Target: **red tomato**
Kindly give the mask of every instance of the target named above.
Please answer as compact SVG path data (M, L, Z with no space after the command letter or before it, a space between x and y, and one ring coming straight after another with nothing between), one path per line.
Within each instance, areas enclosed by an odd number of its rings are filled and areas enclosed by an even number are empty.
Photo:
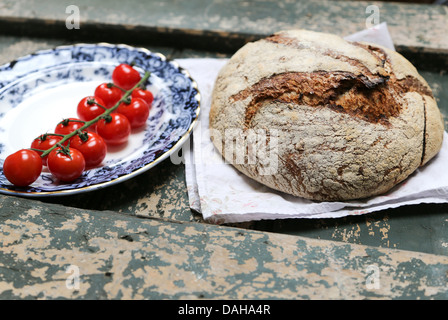
M89 121L93 119L102 114L105 110L101 107L99 105L106 107L102 99L98 97L92 96L88 96L84 98L78 103L77 110L77 114L80 120Z
M55 148L48 156L48 161L47 163L49 171L58 179L65 182L70 182L80 177L83 172L85 168L85 162L84 158L82 154L79 150L72 148L67 148L67 147L63 149L59 148Z
M44 134L33 140L31 144L31 148L36 149L44 150L44 151L49 149L55 145L60 141L61 141L63 137L50 134ZM43 165L47 166L47 161L48 155L43 158L42 159ZM36 152L40 155L43 153L38 151Z
M128 64L119 64L114 70L112 74L112 79L114 84L123 89L128 90L132 88L141 80L141 76L139 72L130 65Z
M123 95L123 91L119 88L116 87L111 84L107 83L102 83L96 88L94 93L95 97L96 97L102 100L104 104L102 105L106 107L106 108L110 108L114 106L121 99Z
M54 133L59 134L66 135L80 128L84 125L84 121L81 120L76 118L67 118L69 119L65 119L59 123L56 127L54 131Z
M147 103L143 99L139 98L132 98L130 103L122 102L115 111L125 116L129 121L132 128L137 128L141 127L146 124L146 119L147 121L149 115L150 109Z
M117 113L112 113L105 119L100 119L97 123L96 129L98 134L105 140L107 144L112 145L118 145L127 142L129 136L131 131L131 127L129 122L127 118L121 114Z
M22 149L8 156L5 160L3 166L3 172L6 178L14 185L23 187L32 184L40 176L42 169L42 160L38 153L35 151L27 149Z
M97 134L93 132L84 132L75 136L70 139L70 147L79 150L83 154L85 161L86 168L91 168L99 165L103 161L106 156L107 151L107 147L106 143L102 137Z
M134 98L140 98L146 101L149 107L151 107L154 97L151 91L140 88L137 88L132 92L131 97Z

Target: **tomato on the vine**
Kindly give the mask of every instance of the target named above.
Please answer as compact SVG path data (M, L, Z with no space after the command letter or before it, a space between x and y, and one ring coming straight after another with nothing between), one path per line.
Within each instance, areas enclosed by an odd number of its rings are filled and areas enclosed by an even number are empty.
M107 144L112 145L118 145L127 142L131 131L131 127L128 119L124 115L117 113L113 112L104 119L100 119L97 123L96 130L99 135L105 140Z
M147 103L143 99L139 98L133 98L129 101L123 101L115 111L125 116L130 122L131 128L137 128L141 127L146 124L146 119L147 121L149 115L150 109Z
M61 181L70 182L77 179L84 172L85 168L85 162L84 158L82 154L79 150L72 148L67 147L61 148L58 147L51 151L48 156L47 166L52 175Z
M82 176L84 170L101 165L106 157L108 145L121 145L128 141L132 128L142 127L147 121L154 98L153 94L143 86L144 80L149 79L150 73L146 72L143 79L138 70L127 64L120 64L112 72L112 82L99 84L95 89L94 94L85 97L79 101L76 110L78 118L67 118L57 124L53 133L43 134L32 141L30 149L22 149L8 156L4 161L2 171L7 180L17 186L28 186L38 179L42 171L42 167L46 165L50 173L58 180L62 182L71 182Z
M8 156L5 160L3 166L3 171L6 178L14 185L22 187L27 186L33 183L40 176L42 169L42 160L40 156L36 151L28 149L22 149Z
M82 100L78 103L77 110L77 114L80 120L88 121L92 120L103 113L105 111L103 107L105 107L105 105L102 99L98 97L92 96L88 96L81 99Z
M70 147L79 150L83 155L85 160L85 164L86 168L91 168L99 165L103 161L106 156L107 151L107 147L106 143L103 138L96 133L92 132L83 132L76 135L70 139Z
M123 91L119 88L118 88L111 83L103 83L96 87L96 88L94 92L94 96L102 100L104 104L102 105L109 109L112 107L121 99L123 95Z
M132 88L141 80L141 76L139 72L130 65L124 63L117 66L112 73L112 77L113 83L117 85L117 86L126 90L130 90Z
M31 144L31 148L35 149L44 150L44 151L49 149L61 141L63 137L61 136L50 134L44 134L33 140ZM48 155L46 155L46 156L42 158L43 165L47 166L47 161ZM40 156L44 152L37 151L36 151Z
M54 131L54 133L64 135L70 134L72 132L80 128L84 125L84 121L80 119L76 118L67 118L60 122L56 127Z
M131 97L134 98L140 98L147 102L148 106L151 107L154 97L151 91L141 88L137 87L131 94Z

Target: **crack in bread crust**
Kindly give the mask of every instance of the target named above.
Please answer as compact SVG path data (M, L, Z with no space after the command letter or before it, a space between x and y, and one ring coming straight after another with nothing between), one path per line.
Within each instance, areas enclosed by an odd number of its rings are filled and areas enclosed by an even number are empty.
M426 109L426 103L424 99L423 100L423 111L424 123L423 128L422 147L422 153L420 163L421 166L424 162L426 149L426 133L427 129L426 124L427 124Z
M394 76L380 85L373 85L364 78L347 72L333 72L318 71L310 73L292 72L277 74L261 80L252 86L230 97L234 102L252 97L245 112L245 124L247 128L251 127L251 121L260 108L264 103L272 101L319 107L328 107L334 111L348 114L368 122L389 125L388 118L398 116L402 107L402 94L413 91L432 96L430 91L414 77L407 77L398 81Z
M388 125L388 118L399 114L401 105L395 98L395 90L389 86L383 85L377 85L372 89L368 89L365 84L366 80L347 72L329 72L320 71L311 73L290 72L276 75L263 79L251 87L231 97L234 101L243 100L252 97L246 109L245 122L246 127L250 127L251 121L263 103L270 101L303 105L327 107L337 112L347 113L369 122Z
M281 34L275 34L265 39L266 41L299 49L311 49L317 52L321 55L328 56L334 59L346 62L353 66L357 67L361 72L363 78L369 79L365 83L368 88L372 88L383 83L388 79L389 75L385 68L385 65L388 61L386 53L380 49L380 51L374 50L370 46L359 43L353 43L353 45L360 47L367 51L378 61L378 65L382 67L378 70L378 74L374 74L359 60L342 54L330 49L322 48L315 44L311 48L303 44L298 40Z
M360 74L340 71L316 71L308 73L302 72L288 72L274 75L262 79L250 87L230 97L234 101L243 100L252 97L246 109L245 122L247 128L251 127L251 120L265 102L274 101L284 103L290 103L320 107L328 107L334 111L348 114L368 122L389 125L389 118L398 116L402 107L402 96L408 92L415 92L432 97L431 89L414 77L408 76L402 79L397 79L391 68L391 62L385 51L380 48L372 46L368 44L353 42L352 45L363 49L370 53L379 63L378 74L374 74L359 60L345 56L335 51L313 45L313 49L324 55L347 62L361 70ZM266 41L299 49L306 49L308 46L293 38L280 34L276 34L264 39Z
M402 79L397 79L391 68L391 63L390 59L387 54L383 49L367 44L356 42L352 42L353 45L360 47L364 49L372 54L372 56L376 56L381 62L384 67L390 69L390 78L396 85L400 87L400 92L417 92L423 95L426 95L434 99L431 89L428 87L418 79L411 76L407 76Z

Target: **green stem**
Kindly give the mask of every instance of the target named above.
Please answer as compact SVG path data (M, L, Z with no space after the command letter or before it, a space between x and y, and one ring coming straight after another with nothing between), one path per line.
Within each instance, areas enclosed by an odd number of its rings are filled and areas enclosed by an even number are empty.
M95 99L91 99L87 100L87 103L90 104L94 104L100 107L104 110L106 110L108 109L104 106L96 102Z
M41 136L34 138L36 139L32 139L34 140L41 139L39 140L45 141L48 135L49 136L59 136L64 137L64 135L62 134L50 133L46 133L44 134L39 135Z
M85 125L86 121L75 119L67 119L69 118L65 119L59 122L58 125L60 124L64 124L62 125L67 126L69 122L77 122L84 123Z
M150 75L150 72L146 72L142 78L134 87L129 90L125 92L121 99L112 107L106 110L100 115L90 121L86 121L82 127L64 136L59 142L59 143L44 151L41 155L42 158L49 154L53 150L58 147L58 144L62 145L65 142L77 134L88 128L90 126L98 121L102 118L108 115L117 109L119 105L123 102L130 96L134 89L138 87L148 79Z
M126 90L118 86L113 83L111 83L107 84L111 86L109 87L115 87L119 89L124 92L126 92Z

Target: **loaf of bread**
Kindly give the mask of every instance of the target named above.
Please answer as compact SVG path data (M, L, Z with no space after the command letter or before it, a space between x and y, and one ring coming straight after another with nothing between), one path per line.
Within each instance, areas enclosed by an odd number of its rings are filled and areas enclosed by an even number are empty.
M407 178L420 166L424 165L437 154L441 147L444 129L442 117L429 86L409 61L396 52L373 44L350 42L334 35L303 30L280 31L264 39L247 44L237 51L219 73L213 91L209 121L212 141L227 162L249 177L273 189L312 200L333 201L358 199L383 194Z

